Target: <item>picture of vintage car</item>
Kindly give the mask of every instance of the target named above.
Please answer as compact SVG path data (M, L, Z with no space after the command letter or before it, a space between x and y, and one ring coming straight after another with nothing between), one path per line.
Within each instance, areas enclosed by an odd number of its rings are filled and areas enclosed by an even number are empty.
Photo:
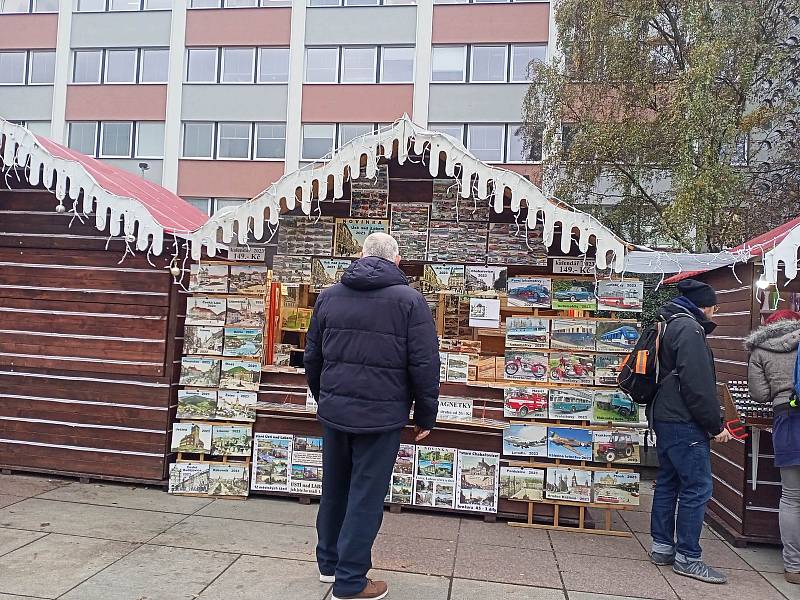
M513 295L521 299L531 301L537 303L549 301L550 294L550 290L544 286L540 285L529 285L522 288L517 288L513 291Z
M554 400L551 404L551 408L554 413L576 413L590 410L592 405L592 400L578 396L562 394L559 398Z
M515 416L523 418L527 416L531 413L546 411L548 406L548 395L547 390L533 390L522 388L518 390L509 390L505 399L505 413L509 416Z
M593 292L581 287L574 286L564 290L555 291L553 294L553 298L557 300L573 302L582 302L593 301L595 298Z

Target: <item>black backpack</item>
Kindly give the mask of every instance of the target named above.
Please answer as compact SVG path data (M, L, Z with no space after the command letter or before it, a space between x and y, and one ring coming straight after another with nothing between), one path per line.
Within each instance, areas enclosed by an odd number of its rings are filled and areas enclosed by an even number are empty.
M668 324L676 318L683 316L691 316L686 313L678 313L665 320L661 319L647 328L643 333L633 350L629 353L623 362L617 380L619 387L631 397L635 402L646 406L652 404L655 398L660 380L660 366L659 355L661 342Z

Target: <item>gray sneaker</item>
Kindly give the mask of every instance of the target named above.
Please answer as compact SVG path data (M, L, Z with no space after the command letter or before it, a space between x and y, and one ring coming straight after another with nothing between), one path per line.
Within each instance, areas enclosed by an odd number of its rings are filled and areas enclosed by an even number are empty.
M681 561L675 560L672 567L676 574L696 579L703 582L715 584L723 584L727 582L727 577L720 572L709 566L701 560L697 561Z
M658 566L667 566L672 565L675 561L675 553L663 553L651 551L650 554L650 558L652 563Z

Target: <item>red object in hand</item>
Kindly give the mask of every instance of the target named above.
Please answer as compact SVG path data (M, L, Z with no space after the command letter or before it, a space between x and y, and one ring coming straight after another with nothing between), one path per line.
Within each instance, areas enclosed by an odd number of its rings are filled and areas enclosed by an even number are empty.
M749 434L746 431L746 427L744 423L739 419L734 419L726 422L725 425L726 428L734 438L741 440L747 438Z

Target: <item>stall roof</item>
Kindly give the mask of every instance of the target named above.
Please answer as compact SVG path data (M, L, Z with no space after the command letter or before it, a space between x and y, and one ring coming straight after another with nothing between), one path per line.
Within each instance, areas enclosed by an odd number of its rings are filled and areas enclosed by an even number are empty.
M209 255L214 256L222 243L246 243L251 232L258 239L263 239L265 218L272 232L277 225L282 206L291 211L299 200L303 214L311 215L315 198L325 198L332 186L334 199L343 197L343 184L348 176L356 179L361 176L362 163L366 163L365 176L374 179L379 159L395 159L401 164L424 155L427 148L434 160L427 160L431 177L454 177L460 180L461 197L470 198L475 185L477 198L491 203L496 212L502 212L504 197L510 194L512 211L519 211L523 199L528 207L527 226L534 230L539 219L544 223L543 242L548 247L552 245L557 223L563 232L578 232L574 235L561 235L561 249L568 253L574 238L582 252L587 252L591 240L596 248L596 261L599 269L612 268L618 272L623 270L625 253L631 247L592 216L545 196L537 186L520 174L488 165L480 161L453 137L417 126L405 115L391 126L355 139L337 151L324 163L315 163L285 175L251 200L234 209L217 213L202 227L191 235L193 258L199 258L205 246ZM440 173L440 162L444 156L444 173Z
M158 185L127 171L107 164L63 146L44 137L35 135L26 128L0 118L0 145L3 149L1 165L7 168L20 167L18 174L23 175L32 186L41 184L53 191L61 206L65 199L72 199L64 208L83 217L94 216L97 228L102 231L109 227L111 235L133 235L140 250L151 248L156 255L162 253L164 233L184 237L202 226L208 219L207 215L175 194Z

